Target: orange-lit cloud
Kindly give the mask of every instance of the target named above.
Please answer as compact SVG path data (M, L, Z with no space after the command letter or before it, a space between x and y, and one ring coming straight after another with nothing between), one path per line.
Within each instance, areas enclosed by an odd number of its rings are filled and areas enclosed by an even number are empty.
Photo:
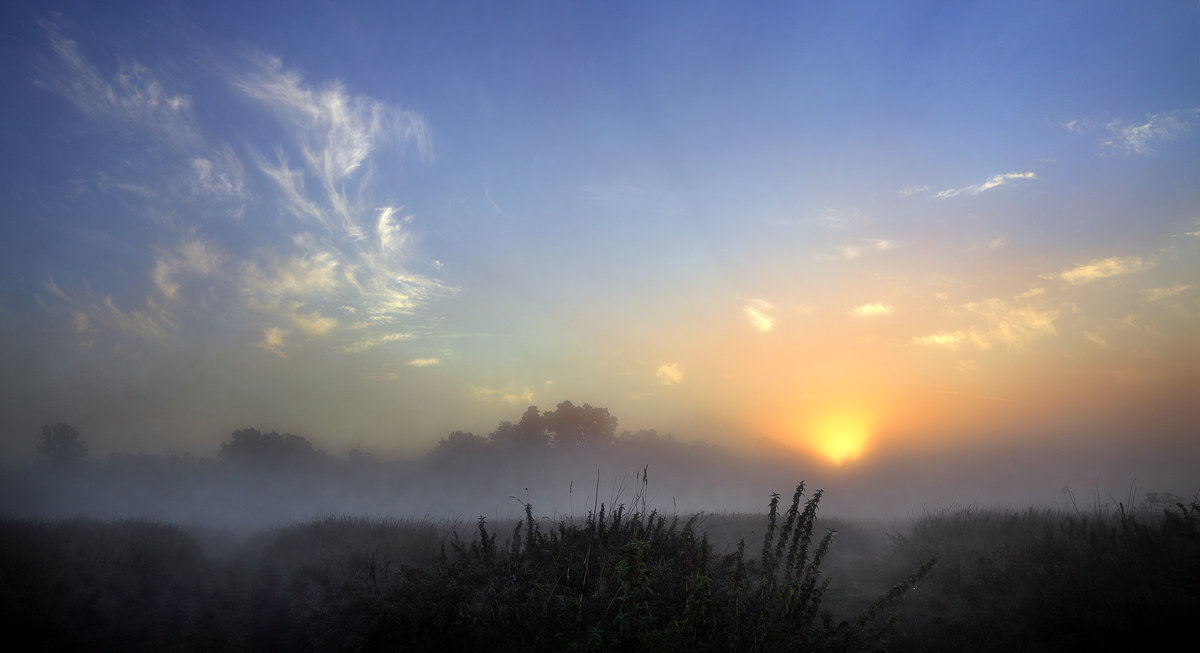
M1189 284L1177 284L1173 286L1164 288L1153 288L1142 291L1148 301L1158 301L1165 298L1174 297L1194 287Z
M473 387L472 392L479 399L492 403L499 403L511 406L525 405L534 403L535 399L534 392L528 387L512 384L502 387Z
M1135 256L1126 257L1112 257L1104 259L1094 259L1089 262L1061 272L1058 276L1074 285L1079 285L1106 278L1138 272L1152 268L1156 264L1153 260Z
M872 317L885 316L894 312L894 307L885 303L878 302L876 303L865 304L850 310L849 313L856 317Z
M672 363L666 363L660 366L656 372L656 376L663 385L676 385L683 382L684 378L684 373L677 362Z
M912 342L916 344L932 346L940 346L952 349L957 349L964 340L968 337L966 333L962 331L949 332L932 334L925 336L919 336L913 337Z
M264 339L258 343L259 347L264 349L283 358L288 357L284 351L285 341L285 337L290 333L286 330L278 327L271 327L263 329Z
M754 328L761 332L769 332L775 325L775 319L770 313L774 311L776 307L770 303L760 299L751 299L749 304L743 308L743 312L750 321Z

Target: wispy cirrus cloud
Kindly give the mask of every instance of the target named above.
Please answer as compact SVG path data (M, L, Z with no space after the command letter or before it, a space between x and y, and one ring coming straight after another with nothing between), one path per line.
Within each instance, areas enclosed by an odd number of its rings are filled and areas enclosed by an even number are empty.
M262 54L250 56L249 66L231 79L231 83L245 94L271 108L292 130L308 164L332 193L335 189L329 185L353 175L379 147L394 141L406 145L412 144L421 158L428 158L432 153L432 138L423 116L411 110L391 106L369 97L350 95L340 83L332 83L319 88L307 83L298 72L285 69L280 58Z
M106 71L89 61L81 51L77 42L69 36L70 28L60 21L43 19L38 22L50 47L50 54L42 64L39 85L68 99L80 110L96 119L115 119L142 127L175 142L184 142L197 140L191 98L187 95L174 92L147 67L135 61L117 58L115 71Z
M1200 108L1191 110L1175 111L1151 115L1144 121L1127 124L1119 120L1110 121L1103 127L1109 134L1100 141L1100 147L1107 152L1131 155L1152 155L1158 145L1175 140L1181 134L1190 130L1200 116Z
M945 199L966 195L974 195L1018 181L1036 179L1036 172L1016 172L995 175L980 183L962 187L946 189L938 192L935 197Z
M1149 115L1141 120L1128 121L1120 119L1105 120L1094 117L1082 117L1063 123L1062 127L1069 133L1081 135L1099 130L1103 134L1097 144L1101 153L1111 155L1126 155L1149 156L1154 154L1157 148L1176 139L1193 128L1200 120L1200 108L1189 108L1162 112Z
M432 300L456 292L433 276L442 266L434 265L428 274L412 268L416 216L405 212L375 175L377 161L400 160L410 152L423 161L432 157L432 135L420 113L366 96L352 94L340 83L313 84L272 56L255 53L206 71L228 84L205 92L235 93L249 99L277 121L283 137L264 142L259 133L245 135L240 151L214 136L210 123L229 124L229 115L210 116L199 111L189 95L171 90L172 80L135 61L121 59L107 67L93 63L58 21L41 21L48 46L38 84L65 98L100 125L125 136L147 136L157 158L147 177L131 184L121 171L98 170L102 189L131 189L125 203L140 203L144 214L161 226L143 241L147 306L121 310L115 300L95 301L89 291L67 291L55 283L47 296L64 305L91 333L103 328L159 337L199 316L214 302L222 305L225 326L239 333L262 333L252 344L282 356L290 349L319 341L349 353L408 340L415 331L430 332L420 313ZM234 231L212 222L212 216L234 217L241 227Z
M249 197L245 187L245 173L243 164L229 145L213 148L212 152L203 156L197 155L192 157L191 164L194 175L192 183L193 193L198 196L206 196L219 199L239 199Z
M932 186L926 184L922 185L910 185L900 190L899 194L903 197L908 197L931 190Z
M362 96L352 96L339 83L314 88L298 73L285 69L278 58L254 54L246 70L233 76L231 84L249 97L259 101L281 118L294 138L290 146L300 152L302 167L293 167L281 146L274 163L260 157L259 169L276 184L283 207L302 225L321 228L322 237L302 234L292 240L305 261L322 262L323 284L319 289L325 296L337 295L339 305L354 305L357 330L386 327L411 314L434 297L455 292L435 279L409 270L406 264L412 216L403 214L402 207L374 202L371 155L390 145L414 146L420 158L431 156L431 135L421 114ZM390 341L385 337L362 336L348 346L359 349ZM301 278L287 270L279 270L278 279Z
M147 296L142 309L123 309L118 307L110 295L98 300L89 289L82 291L63 289L51 279L43 283L43 290L68 308L71 324L76 332L87 337L83 342L91 344L90 333L93 329L101 327L121 334L153 339L163 339L175 325L164 303L152 296Z

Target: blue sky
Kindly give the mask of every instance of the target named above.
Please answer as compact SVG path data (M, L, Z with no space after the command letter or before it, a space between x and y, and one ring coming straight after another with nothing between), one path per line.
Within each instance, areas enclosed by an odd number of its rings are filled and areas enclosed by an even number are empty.
M38 424L65 420L77 425L97 450L210 451L229 431L250 425L303 432L339 451L358 444L386 453L419 453L451 429L487 430L533 403L548 408L564 399L608 406L626 428L653 428L745 448L765 439L820 452L831 437L819 424L861 422L864 451L878 453L1045 437L1069 440L1104 423L1084 475L1136 453L1150 466L1197 461L1200 420L1200 183L1200 12L1194 3L847 3L299 3L294 5L9 3L3 21L2 287L5 457L26 458ZM1152 415L1153 433L1130 433Z

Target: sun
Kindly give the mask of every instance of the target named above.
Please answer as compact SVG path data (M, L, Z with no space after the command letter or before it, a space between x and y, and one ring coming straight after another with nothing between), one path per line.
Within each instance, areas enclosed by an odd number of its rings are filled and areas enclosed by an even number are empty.
M813 420L808 431L808 442L817 452L835 464L841 465L862 455L867 445L871 430L871 422L866 415L852 411L841 411L820 416Z

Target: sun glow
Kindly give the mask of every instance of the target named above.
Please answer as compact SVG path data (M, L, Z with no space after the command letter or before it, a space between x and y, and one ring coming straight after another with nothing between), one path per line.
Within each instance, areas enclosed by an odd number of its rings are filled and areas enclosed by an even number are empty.
M808 444L820 454L836 464L840 465L857 458L864 452L871 432L871 424L866 415L852 411L841 411L820 416L812 422L808 431Z

